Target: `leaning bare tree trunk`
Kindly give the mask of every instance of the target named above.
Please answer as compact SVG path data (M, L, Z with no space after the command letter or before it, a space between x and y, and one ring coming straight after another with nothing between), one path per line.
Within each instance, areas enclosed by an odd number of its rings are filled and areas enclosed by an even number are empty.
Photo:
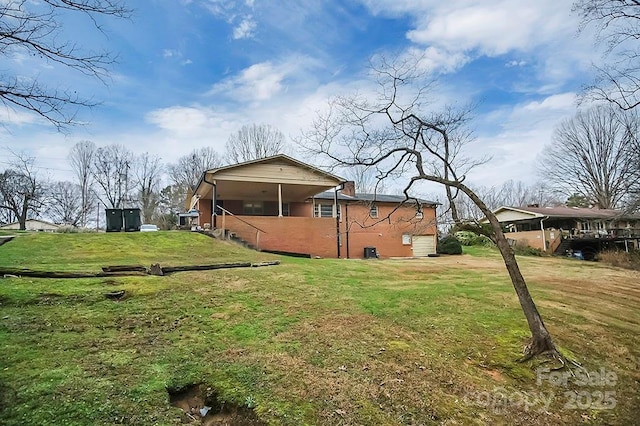
M489 221L495 236L496 243L503 259L528 324L531 334L531 340L525 349L524 354L520 361L526 361L539 354L548 353L564 363L564 358L557 350L537 308L528 290L525 280L521 273L514 253L509 245L496 216L476 194L473 190L458 181L449 180L422 173L419 178L443 184L448 187L453 187L465 193L483 213Z
M455 199L452 194L451 187L447 186L446 187L446 195L449 203L449 207L454 225L458 226L462 223L461 222L455 201Z
M532 336L531 341L527 346L523 358L520 360L525 361L539 354L547 352L557 356L558 352L529 292L524 278L521 273L513 251L510 246L495 215L476 194L464 185L460 185L459 189L466 193L478 207L489 221L495 236L497 246L501 254L524 313Z

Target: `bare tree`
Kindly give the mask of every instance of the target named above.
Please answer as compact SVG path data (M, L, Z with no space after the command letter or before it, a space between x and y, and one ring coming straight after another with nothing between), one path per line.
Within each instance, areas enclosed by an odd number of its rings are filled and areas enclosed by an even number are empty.
M632 185L627 196L624 201L625 210L630 213L635 213L640 212L640 181L633 185ZM635 164L636 173L640 176L640 138L636 137L628 147L628 154L632 160L632 163Z
M579 111L574 117L563 122L556 128L552 142L544 151L538 161L541 177L551 184L567 197L577 194L584 196L595 206L605 209L619 208L622 201L633 187L638 185L640 174L636 160L629 150L636 142L640 128L640 119L635 111L624 111L608 106L596 106L584 111Z
M282 153L287 150L284 134L277 129L267 124L253 124L249 125L245 125L236 133L231 135L228 140L225 147L226 152L225 159L229 164L242 162L264 158Z
M142 218L145 223L151 222L156 214L160 200L159 195L159 187L163 169L162 165L158 156L145 153L134 159L133 176L134 174L134 189L138 198L142 214Z
M130 169L133 157L131 152L122 145L110 145L103 148L98 148L93 158L92 177L102 190L97 195L101 202L108 208L124 208L129 194L129 189Z
M380 182L377 177L380 172L372 168L361 166L354 166L352 167L345 168L341 175L349 180L354 182L356 192L372 194L382 194L385 190L384 182Z
M22 153L15 153L10 151L14 158L11 162L10 167L0 174L0 209L10 212L9 216L14 218L18 221L21 230L26 229L26 220L32 216L36 216L43 203L44 192L43 190L44 182L39 178L34 166L35 162L35 158Z
M81 186L75 183L67 181L58 181L48 187L47 208L47 214L54 223L74 226L79 226L82 221L86 218L86 212L83 208L83 203L82 190Z
M373 101L357 96L336 98L328 112L319 116L310 131L304 132L300 140L312 153L327 159L334 165L375 167L386 172L379 179L404 176L406 184L403 191L407 200L413 199L411 193L415 185L422 181L436 182L448 186L470 198L489 220L494 237L503 259L531 332L531 342L527 345L523 359L528 359L540 353L548 352L559 359L564 360L556 349L530 294L513 252L503 233L499 222L490 209L464 181L465 177L455 168L446 146L451 137L447 137L449 130L466 121L465 111L455 114L453 109L448 109L445 115L425 113L423 103L428 97L429 82L414 61L388 63L383 60L380 65L374 67L380 89Z
M86 227L88 223L88 215L92 209L94 197L92 171L94 156L97 148L93 142L89 141L82 141L75 144L71 149L68 158L72 169L76 177L81 193L81 207L82 213L77 225L82 227Z
M586 88L586 97L591 99L608 101L625 110L632 109L640 105L640 47L638 43L640 39L640 3L636 0L576 0L573 6L574 11L578 13L582 20L580 30L593 26L597 27L597 42L606 44L605 59L606 63L596 67L597 75L594 83Z
M120 17L127 17L130 12L116 0L45 0L38 2L22 0L8 0L0 2L0 56L7 58L22 55L40 60L49 68L66 67L78 72L104 81L109 66L114 62L114 58L107 52L97 52L83 51L75 40L64 40L62 16L70 13L88 18L100 30L97 18L101 15ZM94 106L95 102L82 98L72 89L67 90L47 87L38 80L42 73L35 77L12 75L6 71L0 74L0 98L5 106L31 111L46 119L59 129L75 123L76 108Z
M168 168L169 176L173 183L185 189L184 193L186 194L187 187L194 191L198 182L205 171L218 167L222 164L220 158L215 150L210 147L204 147L194 150L187 155L180 157L177 162L169 165Z

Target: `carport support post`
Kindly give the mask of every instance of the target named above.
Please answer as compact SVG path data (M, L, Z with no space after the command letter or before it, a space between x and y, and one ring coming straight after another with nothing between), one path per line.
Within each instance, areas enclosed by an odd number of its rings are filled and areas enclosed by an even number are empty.
M281 217L283 217L282 195L282 186L279 182L278 187L278 202L279 212L278 216Z
M542 239L543 251L546 252L547 252L546 238L545 234L544 223L543 223L546 218L542 218L540 221L542 235Z
M214 181L212 185L212 197L211 218L211 228L212 232L216 227L215 218L215 213L217 201L217 187L215 181Z

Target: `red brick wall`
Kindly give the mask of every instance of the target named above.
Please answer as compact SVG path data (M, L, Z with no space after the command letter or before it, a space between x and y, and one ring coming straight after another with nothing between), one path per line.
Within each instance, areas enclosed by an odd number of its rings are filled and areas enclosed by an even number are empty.
M200 211L199 221L199 225L203 227L205 223L209 223L213 226L211 223L212 218L211 217L212 212L211 211L211 199L199 199L196 208Z
M237 236L262 250L271 250L310 254L316 256L333 258L337 257L336 228L335 218L291 217L244 216L240 218L252 225L265 231L259 233L259 242L255 229L233 216L225 215L225 229L235 232ZM221 217L217 217L220 228L222 223Z
M404 206L395 211L392 210L398 205L377 203L378 209L378 220L369 216L370 208L369 204L350 204L347 211L343 204L342 209L343 220L341 224L342 244L341 257L346 257L347 251L347 237L346 232L348 223L348 245L350 258L363 258L365 247L375 247L380 257L408 257L413 256L411 245L402 245L402 234L419 235L436 235L435 209L429 208L423 209L423 219L415 219L416 209L411 206ZM389 216L389 219L380 220Z
M415 219L416 209L410 206L406 206L393 212L395 205L378 203L378 218L383 218L389 215L391 220L386 220L376 223L379 219L369 218L369 204L351 204L347 207L342 205L342 220L340 224L341 242L340 257L347 257L347 224L349 224L348 235L349 258L363 258L365 247L376 247L380 257L409 257L413 255L411 245L402 245L402 234L419 235L432 235L436 234L435 217L435 209L424 208L423 219ZM336 228L335 218L312 218L312 203L291 204L291 215L305 214L304 217L241 216L242 219L267 232L261 232L258 241L255 229L229 214L225 216L225 229L235 232L239 237L260 249L304 253L322 257L337 257ZM217 217L217 227L222 228L222 217Z

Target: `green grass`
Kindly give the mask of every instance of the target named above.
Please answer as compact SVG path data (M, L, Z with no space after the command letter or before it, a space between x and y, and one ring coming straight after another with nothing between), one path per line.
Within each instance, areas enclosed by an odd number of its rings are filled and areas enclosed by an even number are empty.
M0 266L20 267L41 270L86 271L99 270L101 266L116 265L140 264L147 267L153 263L159 263L163 266L171 266L227 262L234 261L255 261L273 258L267 255L245 250L235 244L216 242L209 237L200 234L175 231L164 231L148 233L18 233L0 258Z
M167 388L202 383L215 389L223 400L253 406L265 423L294 425L309 424L631 424L637 417L640 400L637 338L640 322L640 291L631 272L607 268L598 264L551 258L520 258L522 270L555 341L592 371L605 367L619 375L615 390L617 403L613 410L567 409L565 392L586 390L582 386L554 387L547 383L537 386L535 370L541 362L516 363L528 335L526 323L497 251L472 247L472 254L415 260L358 261L281 258L282 264L274 267L188 272L164 276L55 280L12 278L0 280L0 423L5 425L182 424L181 412L168 404ZM172 265L275 259L193 233L158 233L142 234L24 234L0 248L0 265L63 270L95 269L103 265L157 263ZM503 406L479 405L477 395L494 396L502 392L510 396L554 391L556 395L547 412L514 402ZM104 298L104 292L124 288L129 296L118 303ZM586 389L590 394L603 389L595 387Z

